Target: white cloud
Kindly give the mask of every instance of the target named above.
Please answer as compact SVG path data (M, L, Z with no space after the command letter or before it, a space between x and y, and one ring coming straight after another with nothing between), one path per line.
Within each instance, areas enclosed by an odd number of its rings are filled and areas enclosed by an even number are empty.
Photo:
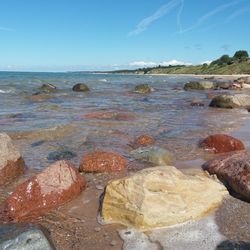
M160 62L143 61L137 61L129 63L128 67L155 67L159 65L163 66L167 66L171 65L175 66L176 65L184 65L189 66L187 65L192 65L192 63L188 62L181 61L174 59L173 60Z
M154 62L139 61L137 61L129 63L129 66L132 67L153 67L158 65Z
M209 64L207 65L211 64L212 60L206 60L208 61L204 61L199 64Z
M168 3L162 6L155 12L151 15L143 19L139 22L134 30L129 33L129 36L136 35L140 34L141 33L146 30L151 23L164 16L171 10L179 4L183 2L180 0L173 0Z

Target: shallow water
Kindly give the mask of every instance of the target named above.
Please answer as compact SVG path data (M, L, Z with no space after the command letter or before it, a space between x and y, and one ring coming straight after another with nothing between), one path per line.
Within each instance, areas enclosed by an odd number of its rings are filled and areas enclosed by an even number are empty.
M72 161L78 166L83 154L94 149L100 149L108 151L115 151L129 158L129 166L128 171L135 171L151 165L135 161L129 154L131 150L129 144L137 136L144 134L151 134L156 140L158 145L167 149L175 155L176 160L175 165L180 168L198 167L211 156L199 149L198 144L200 140L210 134L219 133L235 134L249 146L250 138L246 133L237 133L238 129L249 121L249 112L239 109L229 110L209 108L208 93L217 94L226 91L183 91L183 85L194 78L190 77L177 76L151 76L69 73L14 73L0 72L0 124L1 132L6 132L11 136L24 158L27 168L25 176L21 178L19 182L41 170L50 163L49 154L54 151L67 150L73 153ZM96 191L95 185L104 185L115 176L96 176L88 175L88 186L85 196L92 197L89 207L96 207L100 192ZM43 83L50 83L59 88L57 92L49 94L49 98L45 100L36 100L31 97L37 92ZM135 85L145 83L153 87L155 91L146 95L141 95L133 92ZM86 83L92 91L84 93L73 92L72 88L74 84L82 82ZM81 211L86 201L82 202L83 194L74 203L76 211L86 217L87 211ZM14 186L0 189L0 200L7 196ZM190 105L193 99L201 99L205 107L194 107ZM95 213L85 224L92 228L97 224ZM72 204L61 209L66 213L71 214ZM107 115L101 119L94 118L100 112ZM112 235L116 231L109 230Z

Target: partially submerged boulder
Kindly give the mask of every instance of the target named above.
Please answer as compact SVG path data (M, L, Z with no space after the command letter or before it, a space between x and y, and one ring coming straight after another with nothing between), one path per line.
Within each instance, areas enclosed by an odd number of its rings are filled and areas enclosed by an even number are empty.
M152 92L154 89L147 84L141 84L139 85L138 85L135 87L134 92L142 94L146 94Z
M212 175L216 174L219 179L230 189L232 190L241 197L249 201L250 201L250 151L249 150L236 153L218 157L203 164L203 169L207 171Z
M245 94L236 94L234 95L220 95L213 98L209 106L211 107L226 108L231 108L229 109L235 108L242 107L250 105L250 96Z
M185 175L174 167L170 166L149 168L138 172L133 176L120 179L109 182L106 188L102 206L101 215L106 222L120 223L128 226L132 226L144 230L160 227L169 226L200 218L219 206L224 198L228 193L225 187L220 183L208 177L203 174Z
M5 200L0 209L0 213L2 221L20 222L32 220L65 203L76 197L85 187L86 183L84 177L80 175L78 171L73 164L68 161L63 160L54 163L41 172L18 186L14 192Z
M201 142L200 146L206 150L216 153L227 153L227 152L243 150L245 149L244 145L240 140L228 135L222 134L214 134L216 135L211 135L206 138Z
M13 144L11 138L5 133L0 133L0 185L6 184L7 183L11 181L16 177L23 173L25 164L23 159Z
M82 159L80 164L79 171L84 172L113 172L122 171L126 169L127 164L127 160L122 156L116 153L112 152L98 151L94 151L94 152L84 155Z
M75 85L74 85L72 89L73 91L80 92L85 92L90 91L89 87L85 84L83 83L79 83Z
M185 84L184 89L187 90L205 90L214 89L216 88L216 84L214 82L210 81L207 81L204 80L200 81L191 81Z
M57 90L56 86L53 85L49 83L45 83L47 84L43 84L39 89L43 92L49 93L54 92Z
M158 146L153 146L155 145L152 146L140 147L130 152L130 153L135 159L143 161L152 163L159 166L159 165L163 166L171 164L173 162L174 158L173 154L167 150Z

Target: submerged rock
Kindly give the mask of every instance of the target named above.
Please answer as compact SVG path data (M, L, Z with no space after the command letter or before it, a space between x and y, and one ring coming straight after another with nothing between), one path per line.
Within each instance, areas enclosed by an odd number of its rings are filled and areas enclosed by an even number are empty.
M31 101L36 102L43 102L48 100L52 98L52 96L47 93L41 92L37 92L35 93L31 96L29 98Z
M0 249L13 250L54 250L55 248L52 242L49 237L49 232L44 228L40 226L29 224L10 224L8 225L1 225L0 228Z
M212 107L224 108L228 108L232 109L233 108L242 107L250 105L250 96L245 94L236 94L234 95L220 95L213 98L209 106Z
M159 165L164 166L172 163L174 159L174 156L168 150L161 148L157 146L148 146L144 147L140 147L130 152L130 153L135 159L144 161L152 163L156 165Z
M79 83L75 85L74 85L72 89L74 91L79 92L83 92L90 91L89 87L85 84L83 83Z
M5 133L0 133L0 185L6 184L7 183L11 181L16 177L23 173L25 164L23 159L13 144L11 138Z
M204 105L203 101L199 99L194 99L192 100L190 105L193 107L203 107Z
M207 171L212 175L216 174L219 179L228 187L243 198L250 201L250 150L236 153L229 155L218 157L203 164L203 169Z
M109 182L106 188L102 206L101 215L105 221L110 222L119 223L145 230L153 228L173 225L200 218L219 206L224 198L228 193L225 187L218 182L204 175L204 173L191 175L185 175L174 167L170 166L149 168L138 172L133 176L120 179Z
M127 165L127 160L122 156L118 154L113 152L96 151L85 155L82 159L80 164L79 171L84 172L113 172L125 170Z
M152 92L154 89L147 84L141 84L139 85L138 85L135 87L134 92L142 94L146 94Z
M155 144L155 140L152 136L148 135L144 134L146 135L142 135L135 139L135 140L132 144L131 146L135 149L141 147L143 147Z
M220 134L217 134L206 137L201 143L200 146L206 150L208 150L215 153L224 153L232 151L236 151L243 150L245 149L244 144L239 140L235 138L228 135Z
M56 151L50 152L47 158L50 161L67 160L69 160L77 156L76 155L75 153L68 150L60 150Z
M206 81L202 80L204 81L192 81L185 84L184 89L187 90L201 90L214 89L216 88L216 84L214 82L208 81Z
M56 86L53 85L49 83L45 83L47 84L43 84L39 89L43 92L48 93L55 92L57 90Z
M86 183L84 177L80 175L74 165L68 161L58 161L51 165L41 172L18 186L14 192L5 200L0 209L0 216L3 221L12 221L17 222L30 221L63 204L75 198L85 187Z
M97 112L89 113L84 115L83 118L92 119L99 119L108 120L125 121L133 121L135 118L133 114L128 113L124 113L108 111L99 111L101 112Z

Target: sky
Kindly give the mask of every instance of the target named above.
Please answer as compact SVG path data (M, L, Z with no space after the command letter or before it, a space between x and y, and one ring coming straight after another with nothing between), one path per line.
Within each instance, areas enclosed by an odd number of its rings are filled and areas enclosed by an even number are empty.
M216 59L224 54L233 55L236 50L246 50L250 53L250 0L122 0L0 0L0 70L21 71L66 71L89 70L106 70L143 67L160 65L191 64L198 64Z

